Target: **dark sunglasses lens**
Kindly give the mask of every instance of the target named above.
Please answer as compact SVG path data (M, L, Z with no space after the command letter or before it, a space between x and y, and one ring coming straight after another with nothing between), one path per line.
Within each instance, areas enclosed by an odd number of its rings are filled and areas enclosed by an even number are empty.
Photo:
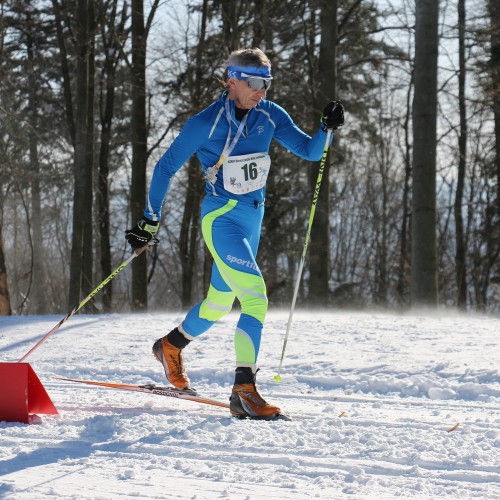
M254 90L258 91L263 90L261 89L268 90L269 89L271 85L271 80L269 79L253 78L249 77L247 81L248 86Z

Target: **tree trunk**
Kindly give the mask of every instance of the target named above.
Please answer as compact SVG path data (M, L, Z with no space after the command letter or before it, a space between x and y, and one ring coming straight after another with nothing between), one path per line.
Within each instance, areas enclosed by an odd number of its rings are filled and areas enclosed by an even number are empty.
M197 157L191 157L188 164L188 184L179 241L180 257L182 269L182 282L181 303L183 308L191 307L193 300L194 280L204 279L194 273L198 259L198 245L200 238L200 226L201 204L204 182ZM206 28L208 11L208 0L204 0L202 6L202 15L200 25L200 30L194 64L195 66L194 79L192 83L191 102L193 110L198 110L202 105L202 91L203 71L202 67L203 51L205 47Z
M494 170L496 178L496 202L495 213L493 216L493 231L487 231L488 259L491 263L490 269L496 265L496 276L500 275L500 265L498 258L500 251L500 144L500 6L498 0L489 0L488 7L489 7L491 31L491 42L490 69L492 85L492 90L493 110L495 130L495 147ZM489 277L486 284L490 284Z
M459 156L457 178L457 184L455 196L454 211L456 234L456 244L455 271L457 291L457 305L459 309L465 310L467 302L466 261L466 246L463 215L463 197L466 167L467 149L467 129L466 114L465 91L466 78L465 55L465 0L458 0L458 22L459 64L458 80L459 88L459 105L460 127L458 142L458 150Z
M40 176L40 167L38 153L38 140L37 136L38 126L38 104L37 97L38 87L36 79L34 64L34 53L33 34L29 28L33 25L27 19L27 52L28 66L29 100L28 104L29 112L29 127L28 134L31 180L31 220L33 260L32 277L32 294L31 301L33 305L31 309L34 314L47 314L47 298L44 267L44 250L42 224Z
M146 106L146 34L144 22L144 11L143 0L132 0L132 65L131 72L132 94L132 115L131 119L132 141L132 174L130 202L131 206L131 220L132 226L141 220L143 215L146 187L147 139ZM139 258L134 260L132 264L132 310L136 311L147 310L148 303L147 290L147 254L145 253Z
M328 302L330 270L330 246L329 213L330 184L329 180L330 168L330 151L326 160L314 221L311 232L311 238L309 252L309 302L318 306L326 306ZM314 104L315 112L320 113L326 104L331 100L336 98L337 90L337 69L336 65L338 36L337 15L338 4L337 0L322 0L320 17L321 35L318 74L318 83L319 87ZM319 163L310 169L310 185L315 189L319 167Z
M410 202L411 157L410 131L411 102L411 92L412 80L407 92L406 107L406 111L404 123L404 135L405 139L404 160L405 171L403 189L400 248L399 263L397 285L397 298L400 306L407 306L408 285L408 272L410 260L409 238Z
M436 307L438 298L437 283L436 215L436 127L437 105L437 69L438 47L438 16L439 0L416 0L415 50L415 58L414 75L415 85L413 107L413 142L414 146L413 167L412 228L412 306L416 307L423 306Z
M62 9L57 0L52 0L52 5L53 5L56 29L56 33L58 44L61 67L62 82L64 98L64 109L68 130L68 134L72 145L75 146L76 136L75 123L72 98L70 70L68 60L68 55L66 47L66 39L64 35L63 24L63 14Z
M115 12L113 11L109 25L110 37L110 44L104 36L105 59L102 77L103 85L101 92L101 108L100 112L101 134L99 157L97 187L98 220L100 247L100 262L101 274L103 278L111 274L111 253L109 229L109 189L108 185L109 167L109 158L112 122L114 113L115 69L115 49L113 39L115 35L114 28ZM102 291L103 310L108 313L111 309L112 297L112 281Z
M188 185L186 195L179 239L179 245L181 268L182 281L181 302L183 308L189 308L192 304L192 296L195 265L197 258L197 244L199 234L200 200L201 196L200 187L200 167L197 158L193 156L190 158L188 166Z
M240 48L239 39L240 36L238 22L238 15L237 6L238 2L235 0L222 0L221 4L222 6L222 14L223 36L226 46L227 52L229 53Z
M3 249L2 226L0 221L0 316L6 316L12 314L10 299L7 280L7 273L5 261L5 255Z
M109 189L108 185L110 140L113 112L114 90L114 83L112 74L107 73L105 76L106 83L105 100L105 105L101 119L101 142L99 154L98 182L97 189L98 219L100 242L100 262L101 274L103 278L111 274L111 252L109 228ZM112 298L112 281L102 291L103 311L108 312L111 310Z
M88 85L89 78L88 43L88 0L78 0L76 25L75 25L77 48L77 70L76 115L74 163L74 188L73 223L69 292L69 299L68 310L79 303L82 286L83 253L84 237L84 211L91 211L91 207L86 206L85 191L89 169L87 162L87 154L88 126L87 119L89 92Z
M254 12L253 35L253 40L252 47L260 47L262 43L266 37L266 31L269 25L268 10L267 8L268 4L268 0L255 0L254 5Z
M82 277L82 292L85 297L94 289L93 270L93 255L94 249L93 226L93 189L94 167L94 113L95 75L95 0L87 0L88 10L88 55L87 104L86 115L87 119L86 138L86 171L84 191L84 204L85 209L82 215L84 223L83 234ZM93 302L89 302L87 306L87 310L95 310Z
M500 220L500 6L498 0L489 0L489 6L491 29L491 54L490 58L491 78L493 87L492 91L493 99L493 108L495 128L495 166L497 191L496 195L497 207L497 216Z

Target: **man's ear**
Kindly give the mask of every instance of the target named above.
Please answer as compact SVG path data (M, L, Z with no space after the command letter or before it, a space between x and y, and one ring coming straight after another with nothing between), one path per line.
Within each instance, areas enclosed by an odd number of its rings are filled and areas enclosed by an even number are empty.
M231 90L235 88L236 87L236 83L237 79L233 78L229 78L228 81L228 86Z

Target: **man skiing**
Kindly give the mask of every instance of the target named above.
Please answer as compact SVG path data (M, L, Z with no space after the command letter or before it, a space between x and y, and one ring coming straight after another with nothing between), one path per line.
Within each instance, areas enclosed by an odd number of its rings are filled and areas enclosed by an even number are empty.
M143 218L136 226L125 233L128 241L134 250L147 244L157 233L163 204L172 177L195 152L203 169L206 182L206 195L202 203L201 223L204 240L214 260L210 285L205 299L191 308L182 323L153 344L153 354L163 365L168 382L178 389L189 390L190 384L183 362L183 349L231 310L236 297L241 304L241 314L235 330L236 372L230 400L230 411L232 415L243 418L275 418L280 416L280 409L264 400L256 388L257 359L268 303L264 279L256 261L264 212L265 186L271 164L268 152L273 138L297 156L314 162L321 158L328 129L334 130L344 123L343 107L339 101L331 101L324 109L319 130L311 137L298 128L284 109L265 98L272 81L270 61L260 49L241 49L231 53L227 63L226 89L220 99L189 119L169 148L155 166Z

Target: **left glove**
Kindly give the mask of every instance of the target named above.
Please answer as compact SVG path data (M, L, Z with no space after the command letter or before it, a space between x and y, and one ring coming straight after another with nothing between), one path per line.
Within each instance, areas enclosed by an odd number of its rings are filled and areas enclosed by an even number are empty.
M143 219L135 226L132 229L125 231L126 236L125 237L133 249L141 248L151 241L155 236L158 230L159 226L158 221L152 221L143 216Z
M335 130L340 127L344 124L344 109L342 103L339 101L330 101L324 109L322 114L321 121L322 126L323 130L330 129Z

